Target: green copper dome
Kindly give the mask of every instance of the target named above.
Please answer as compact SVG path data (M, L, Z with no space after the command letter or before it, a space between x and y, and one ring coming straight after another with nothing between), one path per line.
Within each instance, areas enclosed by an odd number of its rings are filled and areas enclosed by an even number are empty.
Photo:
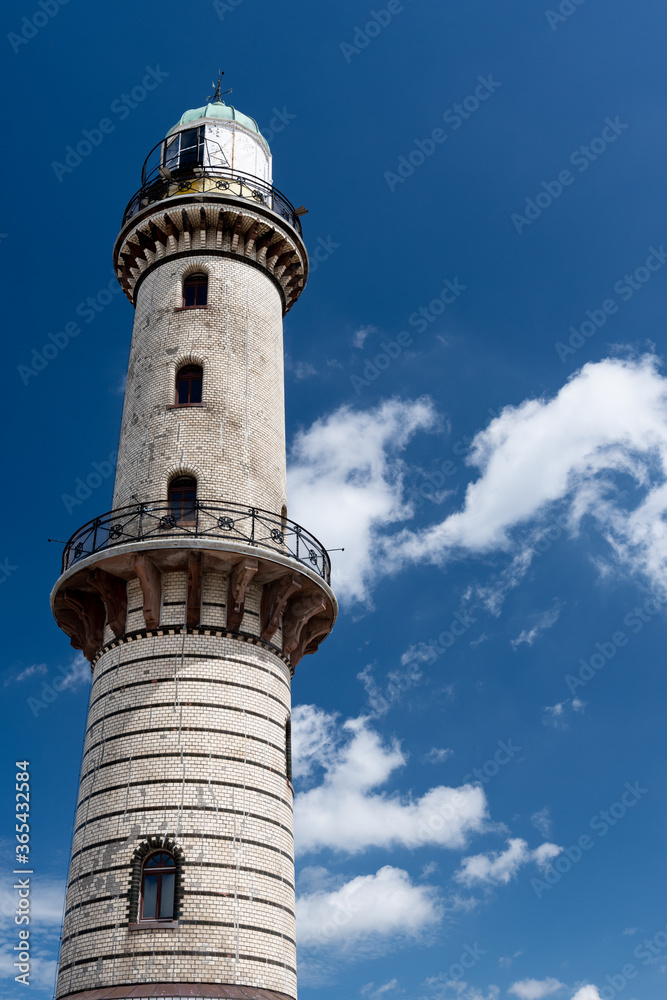
M205 119L218 119L237 122L249 130L261 135L260 130L255 120L223 102L215 102L196 109L192 109L185 112L177 123L166 135L169 135L181 126Z

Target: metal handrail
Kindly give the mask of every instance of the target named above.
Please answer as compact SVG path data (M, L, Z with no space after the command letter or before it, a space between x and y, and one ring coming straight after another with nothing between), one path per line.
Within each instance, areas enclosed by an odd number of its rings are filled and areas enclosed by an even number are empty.
M192 194L199 200L205 197L228 196L240 197L268 208L283 218L301 235L302 230L300 220L292 203L277 188L258 177L228 167L201 164L177 168L171 171L159 166L152 171L127 205L123 217L123 225L149 205L183 194Z
M132 542L175 537L212 538L243 542L259 548L271 549L296 560L319 574L326 582L330 583L331 565L328 553L317 539L295 522L263 509L213 500L161 502L139 503L112 510L92 520L77 530L65 545L62 563L62 572L90 555Z

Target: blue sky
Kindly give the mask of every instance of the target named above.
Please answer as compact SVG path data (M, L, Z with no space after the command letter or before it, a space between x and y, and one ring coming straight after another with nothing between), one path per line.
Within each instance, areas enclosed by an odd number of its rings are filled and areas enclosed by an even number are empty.
M317 267L285 326L288 437L291 443L291 514L333 548L342 616L318 655L300 663L295 684L301 1000L347 995L372 1000L599 1000L662 1000L667 968L665 877L664 629L667 604L665 331L667 264L664 181L667 150L663 53L667 14L656 2L418 2L272 5L259 0L107 5L35 0L4 11L3 122L8 136L0 243L5 268L6 446L5 535L0 555L5 653L2 669L2 871L11 866L14 760L31 760L37 956L31 996L48 997L53 975L87 700L88 672L51 620L47 597L59 570L60 540L109 507L133 312L112 283L111 250L146 154L187 108L202 105L221 66L235 106L256 118L272 144L275 183L296 204L306 204L305 238ZM11 875L2 874L0 995L23 996L6 957L13 945ZM79 163L67 154L86 130L100 140ZM153 89L125 100L147 77Z

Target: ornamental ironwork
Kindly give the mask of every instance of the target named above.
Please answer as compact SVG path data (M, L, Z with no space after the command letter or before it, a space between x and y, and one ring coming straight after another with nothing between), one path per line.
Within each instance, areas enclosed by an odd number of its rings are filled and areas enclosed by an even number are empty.
M315 537L293 521L262 509L211 500L197 500L185 506L180 503L146 502L115 509L94 519L78 529L66 544L63 555L62 572L86 557L130 543L169 538L225 539L275 551L313 569L329 584L331 566L328 552Z
M196 166L180 167L170 171L160 167L148 174L142 186L131 199L124 212L123 225L145 208L169 198L191 194L196 200L201 201L218 196L225 198L231 196L241 198L267 208L285 220L301 235L302 229L300 220L292 203L277 188L258 177L227 167L202 164Z

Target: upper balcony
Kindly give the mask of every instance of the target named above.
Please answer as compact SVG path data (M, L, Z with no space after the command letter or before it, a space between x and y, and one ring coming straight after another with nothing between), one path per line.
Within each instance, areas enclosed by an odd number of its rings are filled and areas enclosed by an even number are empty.
M291 203L271 182L269 163L240 157L233 158L219 140L208 134L204 126L179 132L158 143L148 155L142 170L142 184L125 209L122 226L146 208L167 199L190 194L198 201L232 197L245 199L270 210L289 223L297 233L301 235L301 224L297 211ZM251 173L239 167L239 163L243 166L249 166L262 173Z

